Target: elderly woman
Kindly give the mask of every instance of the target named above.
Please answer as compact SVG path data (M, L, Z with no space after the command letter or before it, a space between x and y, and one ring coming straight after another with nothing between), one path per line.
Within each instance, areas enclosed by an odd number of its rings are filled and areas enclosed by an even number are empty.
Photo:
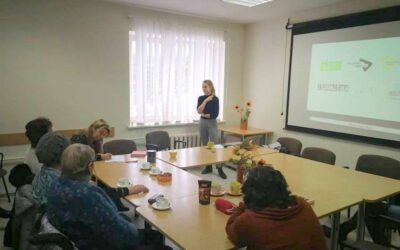
M226 231L230 240L237 246L247 246L248 249L327 249L322 229L317 218L310 205L302 198L291 195L286 182L282 174L278 171L269 166L260 166L250 170L247 179L243 185L242 190L244 197L244 204L240 203L239 207L229 219L226 226Z
M110 160L112 155L108 153L103 153L102 149L103 139L109 135L111 131L111 129L109 125L106 121L102 119L98 119L91 124L88 129L77 135L73 135L71 139L71 143L79 143L83 144L88 145L95 151L96 156L96 160Z
M64 151L62 158L62 173L60 178L53 182L48 198L47 216L51 224L55 226L58 230L68 236L76 245L80 249L127 249L135 247L138 243L139 239L138 232L134 225L120 215L115 205L102 189L91 183L91 177L92 177L95 158L95 153L89 146L80 144L73 144ZM147 189L141 185L137 185L138 192L146 191Z
M50 189L49 188L51 184L54 180L60 176L61 172L61 156L63 152L69 145L69 140L62 135L58 133L53 132L49 132L41 137L37 145L36 150L36 155L40 163L44 164L43 165L39 172L35 177L32 183L33 197L39 201L41 205L45 206L47 202L47 195Z

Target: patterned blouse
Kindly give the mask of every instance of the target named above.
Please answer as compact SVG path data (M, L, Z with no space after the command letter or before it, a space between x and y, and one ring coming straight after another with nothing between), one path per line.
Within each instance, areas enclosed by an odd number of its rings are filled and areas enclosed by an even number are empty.
M60 177L51 186L52 192L48 195L47 215L51 224L61 232L68 236L76 245L80 249L128 249L133 248L138 243L139 239L138 233L134 225L122 217L119 213L115 205L102 189L88 182L78 181Z
M33 197L39 201L41 205L46 205L50 186L54 180L58 178L61 174L62 173L58 170L48 166L43 165L39 172L35 177L32 183L33 193Z

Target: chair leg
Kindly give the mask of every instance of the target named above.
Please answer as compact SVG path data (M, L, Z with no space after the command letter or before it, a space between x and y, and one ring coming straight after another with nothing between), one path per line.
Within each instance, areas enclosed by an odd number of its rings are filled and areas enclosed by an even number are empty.
M4 176L2 176L2 180L5 188L8 200L8 202L11 202L10 195L5 181Z

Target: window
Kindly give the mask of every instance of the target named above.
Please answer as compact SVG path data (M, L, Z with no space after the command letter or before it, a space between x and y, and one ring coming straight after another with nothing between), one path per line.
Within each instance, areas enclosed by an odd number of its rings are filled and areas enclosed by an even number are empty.
M154 19L135 19L133 31L129 32L130 52L130 118L131 126L144 125L155 125L185 123L189 123L199 119L196 109L197 99L202 93L201 85L203 80L208 79L213 81L220 104L223 108L225 56L224 32L222 29L199 27L191 27L184 24L173 23ZM221 107L219 119L223 119L223 111Z

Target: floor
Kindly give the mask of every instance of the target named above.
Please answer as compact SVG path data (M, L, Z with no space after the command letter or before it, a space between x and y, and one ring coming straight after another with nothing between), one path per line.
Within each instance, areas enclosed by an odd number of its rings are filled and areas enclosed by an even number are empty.
M231 181L235 180L236 176L236 171L232 170L225 167L224 170L228 177L226 180L221 179L218 174L215 168L212 174L203 175L201 174L202 168L195 168L188 171L192 173L205 179L220 183L224 187L228 188ZM0 219L0 249L10 249L8 248L3 248L3 241L4 229L6 225L7 221L6 219ZM135 223L139 228L143 228L144 222L142 218L138 217L134 217L134 209L132 209L126 214L131 218L135 218ZM12 204L8 202L6 196L0 196L0 206L7 209L11 209ZM400 238L398 233L394 233L392 241L395 245L400 245ZM328 217L320 219L321 224L330 226L330 221ZM181 249L173 244L170 240L166 239L166 244L170 246L174 249ZM346 212L342 212L341 217L341 221L347 220L347 210ZM349 236L349 240L354 240L356 236L354 231ZM366 232L366 239L370 239L367 230ZM352 209L352 213L356 212L356 207ZM329 238L326 242L328 243Z

